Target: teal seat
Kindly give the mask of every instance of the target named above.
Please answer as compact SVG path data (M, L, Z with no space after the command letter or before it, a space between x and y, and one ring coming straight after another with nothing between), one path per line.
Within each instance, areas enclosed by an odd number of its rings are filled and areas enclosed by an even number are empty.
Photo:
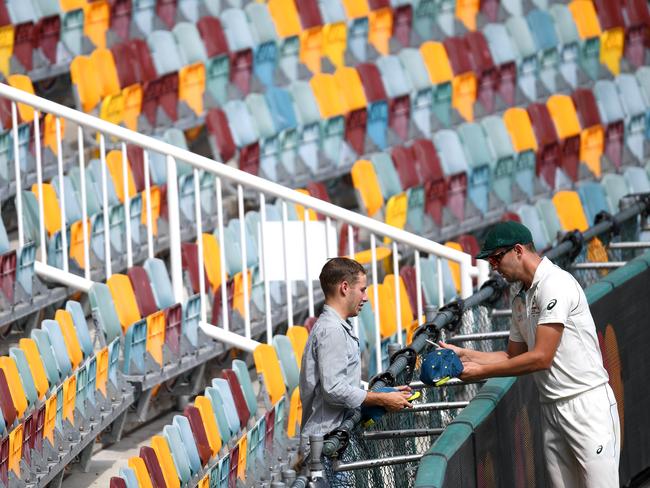
M144 266L150 281L152 288L152 290L158 309L163 310L175 304L176 302L173 293L173 289L170 278L165 265L163 261L157 258L150 258L145 261Z
M65 305L65 309L69 312L72 317L72 319L79 343L83 352L86 357L92 356L93 352L93 343L90 337L90 332L88 329L88 324L86 321L86 317L80 303L73 300L68 300Z
M229 48L231 52L236 52L254 48L255 44L248 20L244 11L239 8L228 8L221 13L220 17Z
M180 22L173 27L172 32L179 48L183 55L185 60L188 64L201 63L205 63L208 57L201 37L195 23L187 22Z
M84 27L84 13L83 9L77 9L66 12L61 15L61 30L60 37L63 44L73 57L83 53L82 43Z
M606 193L608 199L608 203L613 213L617 213L620 209L619 202L625 196L631 192L624 176L619 174L607 174L603 176L601 181ZM641 171L643 171L640 167Z
M226 228L224 228L225 250L228 273L233 275L242 271L242 264L240 226L240 220L237 218L230 220ZM259 263L257 248L249 232L246 232L246 265L249 270L255 269Z
M457 130L461 142L465 150L469 172L468 173L468 196L472 202L482 214L487 214L489 203L488 199L491 183L491 166L492 160L488 143L482 128L478 123L463 123Z
M182 327L183 333L193 347L199 347L198 336L199 325L201 309L200 297L198 295L194 295L187 300L183 306L183 320Z
M190 465L190 461L181 436L180 429L175 425L167 425L163 427L163 435L169 445L175 467L180 480L184 483L189 483L193 474Z
M240 434L240 421L230 387L226 379L220 378L214 378L211 383L213 387L217 389L221 397L224 407L224 412L231 432L234 438Z
M229 422L225 412L225 408L221 394L217 388L210 386L205 389L205 394L210 400L214 412L217 425L223 442L228 443L232 437L233 432L231 430Z
M76 384L75 407L85 418L85 409L88 390L88 374L87 363L81 363L74 373L75 376Z
M271 112L267 104L265 96L259 93L251 93L246 98L245 102L249 112L254 120L258 131L260 146L260 175L273 181L279 181L278 167L280 151L280 142Z
M636 70L635 75L641 91L646 107L650 107L650 67L644 66ZM650 108L646 114L645 135L646 139L650 139Z
M433 28L436 18L436 4L435 0L415 0L413 3L413 28L419 37L424 40L434 38Z
M64 176L65 209L67 225L71 225L74 222L81 220L82 214L78 196L74 189L71 181L68 176ZM61 200L61 191L59 177L54 177L51 182L55 190L58 199Z
M425 194L423 186L418 186L407 190L408 205L407 212L407 222L406 226L409 231L421 235L425 232L427 220L430 220L425 212Z
M257 413L257 401L252 382L246 364L242 360L236 359L232 361L232 368L236 375L243 392L244 397L251 417L255 417Z
M520 16L524 14L523 8L523 4L522 0L504 0L501 4L506 11L510 16Z
M23 227L25 235L25 239L28 241L34 242L36 246L40 246L40 222L38 202L34 194L30 191L22 191L23 219Z
M488 146L492 171L492 187L494 192L504 203L508 204L512 203L512 187L516 169L514 149L508 132L502 118L498 116L489 116L482 119L480 123L487 137ZM535 174L530 174L532 179Z
M119 471L119 475L125 482L127 488L139 488L139 484L135 472L130 468L126 467L122 467Z
M188 21L192 23L196 23L199 19L200 15L202 0L178 0L177 5L178 10L184 18L188 19Z
M187 64L182 53L179 49L173 34L168 31L157 30L150 33L146 39L157 73L160 76L178 71Z
M86 364L87 374L87 380L86 397L92 405L96 405L96 396L97 386L96 382L97 364L97 356L93 356L88 359Z
M553 17L550 13L544 10L534 9L527 13L526 19L538 51L539 67L539 77L547 89L552 93L557 91L556 77L558 73L559 55L559 42Z
M384 152L376 152L369 156L378 178L384 200L386 201L393 196L403 192L400 179L390 156Z
M273 337L273 346L278 356L284 380L288 390L288 394L291 395L294 389L298 387L299 383L299 377L300 373L296 357L291 342L287 336L278 334Z
M280 157L282 167L289 176L307 175L307 169L304 165L300 164L297 159L300 131L299 133L298 121L292 97L288 90L284 88L274 87L269 87L265 92L264 96L272 117L275 130L279 137Z
M72 372L72 367L70 359L68 355L64 338L58 322L49 319L42 322L42 329L45 330L49 338L57 365L62 377L68 377Z
M588 181L578 183L577 190L579 196L588 221L589 226L595 225L595 219L598 214L603 211L611 213L611 209L606 195L603 186L597 182Z
M6 0L6 7L13 23L18 24L37 20L38 16L32 2L26 2L19 0Z
M278 44L279 40L274 23L270 16L266 4L254 2L250 2L244 9L250 21L250 27L253 35L257 40L254 52L253 67L254 73L257 77L264 85L269 86L274 83L274 74L278 60Z
M118 364L120 356L120 339L116 338L108 345L109 360L108 369L108 377L115 387L118 387L117 370L118 372Z
M106 341L110 342L116 338L121 337L122 331L120 323L113 301L112 295L107 285L103 283L93 283L88 293L93 315L98 321L101 329L106 337Z
M126 332L124 342L124 360L123 369L125 374L145 374L147 371L145 359L147 352L146 346L147 338L147 325L146 320L140 320L131 325Z
M417 128L427 137L431 132L431 116L433 97L431 82L428 72L421 55L419 49L411 48L404 48L399 52L398 57L411 82L413 91L411 95L411 118Z
M9 240L4 223L0 215L0 254L2 254L10 250L10 245Z
M371 358L374 358L374 352L377 344L376 337L376 326L377 328L374 311L370 303L366 303L362 308L358 316L359 320L359 329L363 328L366 339L369 352Z
M173 419L173 424L178 430L183 443L182 445L187 455L191 471L195 474L201 472L202 465L191 428L189 421L184 415L175 415Z
M151 33L153 29L155 14L155 7L156 3L155 0L133 0L132 5L132 21L142 35L142 37L145 37Z
M510 37L504 23L490 23L484 27L483 32L488 42L488 46L494 62L498 66L503 66L512 63L517 63L517 48ZM515 104L515 93L509 94L510 100L505 100L509 104ZM502 95L504 95L503 90L500 90Z
M11 347L9 350L9 356L15 361L26 398L30 406L35 405L38 401L38 395L25 353L22 349L15 347Z
M580 57L580 39L579 34L571 13L567 6L563 4L553 4L548 11L553 17L559 39L560 48L559 65L559 70L563 77L574 90L578 85L578 69Z
M644 168L636 167L627 167L624 172L624 177L630 189L630 193L641 193L650 192L650 180L648 174Z
M524 94L531 102L537 100L537 88L536 83L538 76L538 60L537 56L538 50L531 32L525 18L518 16L509 17L505 22L506 28L519 54L517 61L518 72L517 81L519 86Z
M44 330L38 329L33 329L30 335L31 338L35 341L43 363L48 381L52 385L57 385L61 378L54 354L50 342L48 334Z
M536 208L530 205L523 205L516 210L521 220L522 224L529 228L533 237L533 241L536 249L540 251L548 247L550 243L548 235L546 233L546 229L542 221Z
M427 304L440 305L439 298L439 288L437 262L437 257L432 255L427 258L420 258L421 275L423 280L423 288ZM443 303L447 303L455 298L457 294L455 286L447 260L442 260L441 264L443 277L442 281L443 289Z
M625 142L634 157L641 162L645 161L644 149L646 125L646 116L648 109L635 75L627 73L622 73L616 77L615 82L618 89L619 95L625 114Z
M457 132L449 129L444 129L434 134L433 141L440 158L441 167L447 179L456 178L462 178L463 174L467 175L467 179L468 185L467 192L470 193L470 184L469 170L466 157ZM465 189L460 188L456 190L447 191L447 201L446 206L454 217L461 221L465 218ZM479 202L478 193L475 192L470 196L475 205ZM480 182L481 178L476 181Z
M312 175L316 175L323 170L324 163L319 156L319 151L321 144L321 126L320 128L321 117L318 105L310 86L306 81L296 81L290 85L289 90L293 99L298 121L300 125L300 140L298 148L298 153L308 168Z
M558 238L563 232L555 207L552 201L548 199L540 199L534 204L537 209L545 228L551 244L555 244Z

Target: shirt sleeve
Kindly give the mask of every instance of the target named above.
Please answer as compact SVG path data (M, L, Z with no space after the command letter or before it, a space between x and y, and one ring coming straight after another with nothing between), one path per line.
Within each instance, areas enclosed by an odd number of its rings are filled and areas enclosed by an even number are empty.
M540 284L537 294L537 302L540 312L537 324L539 325L552 323L567 324L569 315L573 309L577 306L580 299L580 295L576 287L578 286L576 282L568 277L564 276L560 276L556 278L552 277Z
M328 403L337 406L349 408L359 408L368 394L362 389L349 384L350 375L348 371L347 346L346 333L342 326L325 327L319 338L317 350L320 380L323 390L323 396Z
M519 342L523 343L525 340L520 330L520 321L523 317L519 317L520 314L517 309L518 307L525 311L525 304L521 303L521 297L515 297L512 301L511 305L512 313L510 329L509 334L509 340L513 342Z

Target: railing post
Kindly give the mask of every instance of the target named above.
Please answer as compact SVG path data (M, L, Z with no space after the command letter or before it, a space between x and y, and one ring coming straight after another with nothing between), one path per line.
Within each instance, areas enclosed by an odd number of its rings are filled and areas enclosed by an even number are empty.
M460 263L461 290L461 298L465 299L472 295L473 289L471 274L471 256L466 254L462 255Z
M12 130L14 154L14 165L16 185L16 209L18 217L18 243L20 247L24 246L24 231L22 219L23 214L22 205L22 186L21 179L20 156L18 133L17 107L16 102L12 102ZM40 200L44 199L42 193L40 193ZM42 186L38 189L42 192ZM40 243L45 246L45 242ZM43 213L41 218L43 219Z
M37 177L37 183L39 196L43 194L42 158L41 140L40 131L39 112L35 112L34 121L34 137ZM39 218L39 232L41 244L41 259L42 263L47 264L47 245L44 218ZM44 206L43 199L39 197L38 201L39 215L44 217ZM18 220L19 232L22 226L22 211L19 211L17 206L17 212L20 217Z
M172 286L173 286L174 298L177 303L181 303L183 299L182 264L181 253L180 219L176 162L172 156L167 155L166 159L167 175L167 196L169 227L170 259Z
M193 173L195 200L195 214L196 222L197 244L198 263L200 306L201 322L207 322L206 294L205 285L204 254L203 245L202 213L199 176L199 172L197 169L193 169Z

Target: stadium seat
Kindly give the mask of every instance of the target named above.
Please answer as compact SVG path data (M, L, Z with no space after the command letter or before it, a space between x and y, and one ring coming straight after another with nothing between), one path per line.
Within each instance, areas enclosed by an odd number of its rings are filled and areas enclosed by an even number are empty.
M392 160L388 154L384 152L378 152L369 155L369 157L374 167L375 173L379 182L383 198L386 202L393 196L403 192L399 177Z
M563 231L570 231L577 230L581 232L586 231L589 225L585 214L578 193L573 191L559 191L553 196L552 201L557 213Z
M161 487L166 486L164 475L159 461L153 448L146 446L142 446L139 452L140 456L143 460L150 478L154 487Z
M558 87L556 78L558 74L559 54L559 41L556 27L551 13L546 10L534 9L526 13L526 20L534 40L538 52L539 68L539 76L546 89L552 93L556 92Z
M530 205L523 205L517 209L517 213L521 219L521 222L529 228L533 237L533 240L536 250L541 251L545 249L549 246L549 238L546 232L543 222L540 217L536 208Z
M216 456L220 450L222 445L222 440L220 432L212 405L209 399L204 396L197 396L195 399L195 406L199 413L201 422L206 434L209 447L211 451L212 457ZM196 418L188 417L188 421L190 425L197 420Z
M207 465L209 461L214 455L208 439L207 431L210 430L210 437L221 442L214 418L207 417L208 422L205 425L200 411L196 406L188 405L183 412L184 416L188 419L200 459L203 466Z
M35 388L39 399L43 400L46 394L49 390L50 385L46 373L45 368L36 343L33 339L27 338L22 338L19 342L19 346L23 353L33 379Z
M257 401L256 397L246 364L242 360L235 359L232 363L232 368L236 375L243 392L251 417L255 418L257 411Z
M57 321L53 320L44 320L42 323L42 329L47 333L54 355L57 366L61 374L62 378L68 377L72 372L72 365L67 350L61 329Z
M380 72L388 99L388 111L389 125L401 141L408 139L411 114L411 108L410 93L414 90L409 75L404 69L398 57L394 55L381 56L377 61L376 64Z
M254 358L257 371L263 383L271 405L276 405L287 392L282 379L282 374L279 361L274 349L271 345L261 344L254 349Z
M322 120L321 124L322 130L322 147L324 155L336 165L343 166L347 161L343 142L345 134L344 116L347 109L347 104L339 89L334 75L321 73L317 73L308 81L319 109L320 116Z
M648 174L644 168L634 167L629 167L625 169L624 176L629 186L632 193L642 193L650 191L650 183Z
M605 130L604 153L616 169L620 168L623 162L624 132L625 131L624 122L625 115L614 82L610 80L599 80L594 85L593 92L596 99L602 122Z
M177 428L182 440L182 445L187 455L190 468L193 474L198 474L201 470L201 463L196 446L190 424L187 418L182 415L175 415L173 419L173 425Z
M20 380L21 384L23 387L25 396L29 405L31 406L37 404L38 400L38 395L30 369L27 360L26 356L22 350L18 348L12 347L9 350L9 356L15 364Z
M612 213L616 213L621 210L620 203L621 199L630 193L630 189L624 176L619 174L605 174L601 181L607 196L608 203Z
M368 103L367 112L367 132L370 139L379 149L384 150L388 146L387 131L389 119L387 96L379 70L375 64L369 63L359 63L356 68L362 83L366 99Z
M584 88L579 88L572 93L572 97L580 123L582 129L580 135L580 160L584 162L590 170L596 177L600 177L601 173L601 158L604 148L604 132L601 122L600 116L594 95L591 90Z
M594 5L591 0L573 0L568 5L579 34L581 40L580 61L582 67L589 76L593 79L597 79L600 66L600 42L601 30L599 20Z
M509 35L505 25L501 24L490 23L484 27L483 32L486 38L493 60L499 71L499 94L507 106L511 106L515 105L516 89L518 76L517 63L517 49Z
M379 324L381 339L386 339L391 337L397 332L397 321L395 311L394 295L391 296L389 288L382 284L377 284L377 294L379 303L375 305L374 285L368 286L367 292L369 299L369 304L373 310L379 310Z
M288 394L291 396L294 390L298 387L299 379L299 369L296 357L290 339L284 335L277 334L273 338L273 345L279 360L282 373Z
M560 167L571 181L576 181L579 176L580 150L580 137L581 129L577 114L572 99L567 95L558 95L551 96L547 101L546 105L554 125L558 137L560 142Z
M594 226L597 215L601 212L611 213L612 211L603 186L598 182L583 181L577 185L577 190L589 227Z
M371 162L367 160L359 160L352 166L351 174L353 185L357 193L359 200L359 205L363 212L368 216L381 219L381 213L384 203L378 177Z
M623 108L625 112L625 142L634 157L641 162L645 161L645 156L644 145L645 141L646 119L648 113L648 107L643 98L639 84L635 75L625 73L616 77L615 81Z
M207 92L213 99L216 103L221 104L225 103L227 98L227 89L230 77L230 68L229 51L225 35L219 18L206 16L201 18L196 24L205 47L207 59L205 67L206 73L206 86Z
M0 368L3 372L11 395L11 399L16 411L18 418L22 418L28 407L28 403L25 392L22 385L15 361L11 358L3 355L0 359ZM11 408L8 407L8 411L6 415L11 415ZM7 425L11 425L8 421Z
M451 120L452 84L453 73L451 65L444 46L441 42L426 41L419 48L424 63L427 70L432 87L432 110L437 119L445 127L450 126Z
M65 344L67 352L74 370L82 363L84 357L77 335L72 315L66 310L60 309L56 311L55 318L56 321L59 325Z
M458 112L465 121L474 121L474 111L473 107L477 96L477 81L476 74L473 69L466 44L461 37L450 37L443 40L443 44L447 54L453 74L452 83L452 105Z
M247 405L242 388L239 383L236 373L231 369L225 369L223 372L223 377L228 383L240 422L240 427L243 431L246 427L250 418L250 412Z
M485 135L488 150L486 155L489 159L492 170L491 177L491 185L494 192L504 203L508 204L512 202L512 186L514 182L515 170L515 157L512 143L504 122L502 118L497 116L489 116L482 119L480 123Z
M503 120L510 136L514 150L518 153L516 167L515 179L518 185L527 196L532 196L534 191L535 162L538 145L528 112L522 108L510 108L503 114Z
M226 410L222 396L217 388L210 386L205 389L205 395L209 400L212 407L221 438L224 443L228 443L236 438L232 429ZM237 422L237 431L238 429L238 420Z
M397 321L396 296L395 288L399 285L400 309L399 319L401 323L401 327L403 334L405 334L407 343L411 342L413 332L417 326L417 322L407 293L405 285L400 276L397 280L394 274L387 274L384 279L383 284L387 289L389 295L393 298L393 302L395 305L394 315Z
M525 96L531 101L536 101L538 91L537 82L539 67L538 54L538 50L528 24L524 17L512 16L505 21L506 28L519 54L517 62L517 78L518 84Z
M490 158L490 153L487 141L482 128L479 124L473 123L464 123L458 129L458 133L467 155L467 162L469 171L468 178L468 196L470 200L482 214L486 214L488 210L488 198L491 186L491 174L493 170L491 166L493 162Z
M250 82L253 65L253 57L252 48L254 44L253 38L244 10L233 8L223 10L220 17L231 55L230 80L244 95L249 93L250 89Z
M445 129L434 134L433 140L440 157L440 162L447 180L447 190L446 205L452 215L461 222L465 217L465 198L467 193L468 179L468 168L464 153L457 132L447 129Z
M600 62L606 66L614 76L620 74L620 63L623 53L625 33L625 23L622 10L620 4L606 0L594 0L594 6L595 6L601 30L600 41Z
M548 109L546 105L539 103L528 104L527 111L537 142L536 173L538 177L544 183L551 189L556 188L556 181L557 171L560 165L560 148L556 131Z
M231 390L227 380L220 378L214 378L211 383L221 397L221 401L224 407L224 411L232 437L236 437L240 435L241 429L240 420Z

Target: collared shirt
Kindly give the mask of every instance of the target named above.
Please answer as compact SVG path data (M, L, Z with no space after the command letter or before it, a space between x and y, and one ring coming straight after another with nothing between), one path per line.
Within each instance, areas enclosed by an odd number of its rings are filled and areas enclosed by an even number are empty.
M361 367L359 342L350 323L342 319L332 307L325 305L321 314L310 333L304 352L302 360L299 387L302 409L301 437L304 444L312 434L326 434L341 424L347 410L360 407L367 394L361 387Z
M529 351L535 348L537 325L558 323L564 326L562 337L550 368L533 373L542 403L550 402L574 396L608 382L608 374L604 368L594 322L583 289L571 274L556 266L548 258L543 258L536 270L531 287L525 291L522 284L513 288L512 308L513 312L510 340L517 342L526 342Z

